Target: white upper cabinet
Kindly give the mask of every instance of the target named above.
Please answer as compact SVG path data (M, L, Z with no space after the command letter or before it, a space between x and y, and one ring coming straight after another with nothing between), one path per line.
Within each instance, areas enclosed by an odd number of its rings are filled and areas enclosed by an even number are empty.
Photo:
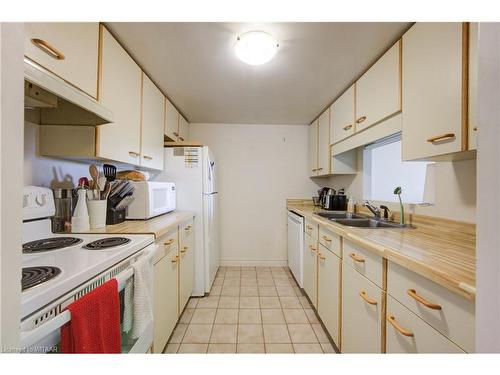
M142 123L141 166L162 170L163 168L163 140L164 118L164 96L149 78L143 72L142 113Z
M336 143L354 134L355 113L354 106L355 101L354 92L354 84L342 94L330 107L330 144Z
M467 77L466 65L467 59L466 51L467 29L462 23L417 23L403 36L402 53L402 151L404 160L426 159L467 150L467 119L463 109L468 105L464 91L464 76Z
M381 121L401 110L401 92L400 43L399 41L387 51L356 83L356 132L362 131L368 127Z
M181 141L188 141L189 139L189 124L185 118L181 115L179 115L179 120L178 135L179 133L178 140Z
M328 175L330 172L330 162L329 158L330 154L329 133L330 129L329 122L329 108L320 115L318 122L318 163L317 167L318 171L317 175Z
M318 162L318 118L309 126L309 143L308 147L309 153L309 175L312 177L318 175L318 166L317 168Z
M478 71L478 50L479 34L478 30L479 26L478 23L470 23L469 46L469 107L468 146L469 150L475 150L477 146L478 119L477 104L477 93Z
M25 23L25 40L24 44L25 56L91 96L97 98L99 27L98 22L76 23L64 23L53 22L49 23Z
M104 158L136 165L140 165L141 113L141 92L142 72L140 68L121 46L105 28L101 26L101 67L99 99L102 104L113 112L115 122L107 125L98 127L98 156Z
M165 118L164 134L173 141L177 141L179 134L179 113L173 104L167 99L165 99L165 111L166 109Z

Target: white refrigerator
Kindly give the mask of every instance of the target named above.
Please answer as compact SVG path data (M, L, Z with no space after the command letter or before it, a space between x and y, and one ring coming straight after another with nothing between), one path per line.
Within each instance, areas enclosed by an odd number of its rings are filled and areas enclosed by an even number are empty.
M175 182L176 186L176 209L186 211L195 211L194 232L194 247L195 276L193 296L202 296L211 289L219 264L219 239L217 178L216 180L217 165L213 154L207 146L202 147L180 147L164 148L164 154L165 158L164 171L155 177L155 181Z

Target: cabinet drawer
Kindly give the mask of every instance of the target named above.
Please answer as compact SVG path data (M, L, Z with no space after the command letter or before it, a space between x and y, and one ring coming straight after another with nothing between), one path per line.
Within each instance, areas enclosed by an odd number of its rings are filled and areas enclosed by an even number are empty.
M25 23L25 37L24 50L26 56L91 96L97 99L98 55L99 31L99 23L95 22L65 23L58 22L42 23Z
M305 225L304 229L305 233L312 237L312 239L317 240L318 238L318 224L315 223L311 220L306 218L305 221Z
M357 272L349 266L343 260L342 265L342 334L342 353L381 353L382 349L381 343L382 307L384 293L380 288Z
M341 246L340 236L336 234L322 226L319 226L319 243L332 252L340 258L342 257Z
M180 243L182 243L184 239L191 235L193 233L194 227L194 220L190 219L179 226L179 239Z
M162 236L155 241L160 247L160 249L155 256L153 260L154 265L160 260L168 253L172 250L178 248L177 229L176 229Z
M386 349L387 353L464 353L461 349L393 298L389 295L387 298L387 320Z
M349 265L380 287L382 287L382 258L374 253L348 241L344 241L343 248L343 260Z
M427 279L394 263L389 262L388 267L388 279L387 286L389 294L434 328L447 337L467 352L474 352L474 337L475 309L474 302L466 299Z

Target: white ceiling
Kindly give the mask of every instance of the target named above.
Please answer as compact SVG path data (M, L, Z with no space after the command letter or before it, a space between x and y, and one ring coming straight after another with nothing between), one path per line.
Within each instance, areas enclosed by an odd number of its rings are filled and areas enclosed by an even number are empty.
M238 23L107 23L106 25L151 78L187 118L190 122L207 123L305 124L310 122L409 28L410 23L272 23L260 24ZM236 58L233 47L238 35L251 30L267 31L278 39L280 46L277 54L271 62L260 66L248 66Z

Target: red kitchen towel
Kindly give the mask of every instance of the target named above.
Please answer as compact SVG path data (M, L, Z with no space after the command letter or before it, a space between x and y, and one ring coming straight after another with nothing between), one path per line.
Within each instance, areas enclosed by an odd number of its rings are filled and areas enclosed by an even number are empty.
M71 312L71 320L61 328L61 352L66 353L121 353L120 316L120 310L118 290L118 284L116 279L112 279L85 295L81 298L69 305L67 309Z

